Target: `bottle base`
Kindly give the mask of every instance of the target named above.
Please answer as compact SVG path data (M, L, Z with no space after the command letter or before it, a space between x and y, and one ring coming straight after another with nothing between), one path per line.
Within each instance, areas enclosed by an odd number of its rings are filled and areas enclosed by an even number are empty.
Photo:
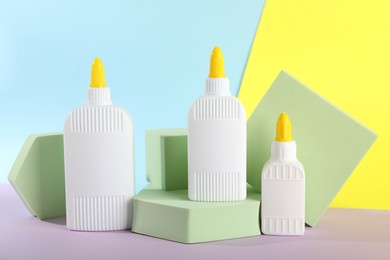
M261 232L266 235L273 235L294 236L303 235L305 230L305 220L302 218L283 218L267 217L263 217L262 220L261 228Z
M221 202L236 201L245 200L246 196L246 185L245 178L242 178L242 173L237 172L229 173L213 173L195 172L194 175L194 182L189 184L189 199L194 201L213 202Z
M73 197L73 212L69 212L72 216L67 215L67 228L71 230L80 231L109 231L130 229L131 227L129 223L129 208L131 203L127 200L125 196L122 195L118 196L77 196Z

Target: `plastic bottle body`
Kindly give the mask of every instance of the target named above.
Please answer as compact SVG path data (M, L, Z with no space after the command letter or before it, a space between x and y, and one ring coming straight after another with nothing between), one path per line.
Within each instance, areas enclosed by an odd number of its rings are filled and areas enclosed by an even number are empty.
M305 227L305 174L303 165L295 158L295 142L282 143L274 142L273 147L272 157L264 166L262 172L262 191L261 214L261 230L263 234L272 235L303 235Z
M244 108L237 98L229 95L206 95L197 99L189 111L188 118L188 191L190 199L196 201L233 201L244 200L246 197L246 116Z
M134 163L133 140L133 128L131 118L125 110L113 105L89 105L73 110L65 122L64 131L64 145L65 167L67 226L70 230L90 231L97 231L120 230L131 228L133 207L132 202L134 194Z

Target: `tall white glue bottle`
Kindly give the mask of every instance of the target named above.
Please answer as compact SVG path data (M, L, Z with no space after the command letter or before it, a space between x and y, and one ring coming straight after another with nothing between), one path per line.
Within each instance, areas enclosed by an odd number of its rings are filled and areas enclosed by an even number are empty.
M64 146L66 197L66 213L68 229L83 231L102 231L130 229L132 221L132 201L134 194L134 165L133 142L133 125L129 114L121 108L111 103L110 89L106 87L103 64L100 59L96 58L92 66L91 79L86 105L78 108L71 112L65 122L64 129Z
M272 145L271 158L264 166L262 172L262 187L261 194L262 198L261 205L261 230L263 234L274 235L303 235L305 227L305 174L303 165L297 160L296 153L296 144L292 137L291 123L287 113L282 113L279 117L276 126L276 138Z
M244 108L237 98L231 95L229 87L229 81L224 72L224 61L222 52L219 47L215 47L212 53L210 63L210 72L209 76L206 80L205 95L197 99L190 109L188 115L188 193L190 200L199 201L233 201L244 200L246 197L246 114Z

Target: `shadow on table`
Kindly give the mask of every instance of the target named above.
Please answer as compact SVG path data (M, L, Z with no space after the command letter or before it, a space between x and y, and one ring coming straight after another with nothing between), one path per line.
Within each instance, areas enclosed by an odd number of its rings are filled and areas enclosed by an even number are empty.
M313 228L306 226L305 233L303 236L268 236L264 235L252 237L213 242L208 245L221 246L228 246L246 247L276 244L314 242L312 241L325 242L357 242L378 243L390 241L390 233L385 231L390 230L390 211L382 210L352 209L330 208L317 226Z
M47 222L53 224L65 226L66 224L66 217L57 217L55 218L51 218L42 220L43 222Z

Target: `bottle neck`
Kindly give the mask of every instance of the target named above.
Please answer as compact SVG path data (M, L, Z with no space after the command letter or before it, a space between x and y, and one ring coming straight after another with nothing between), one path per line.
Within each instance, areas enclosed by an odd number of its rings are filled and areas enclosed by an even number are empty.
M205 84L205 96L231 96L230 90L229 87L229 79L227 78L207 78Z
M111 105L112 103L111 99L110 90L110 89L106 87L104 88L90 88L88 89L88 93L87 104L90 105Z
M271 151L271 159L274 160L280 160L293 161L297 160L296 153L296 145L295 141L285 142L283 142L273 141Z

